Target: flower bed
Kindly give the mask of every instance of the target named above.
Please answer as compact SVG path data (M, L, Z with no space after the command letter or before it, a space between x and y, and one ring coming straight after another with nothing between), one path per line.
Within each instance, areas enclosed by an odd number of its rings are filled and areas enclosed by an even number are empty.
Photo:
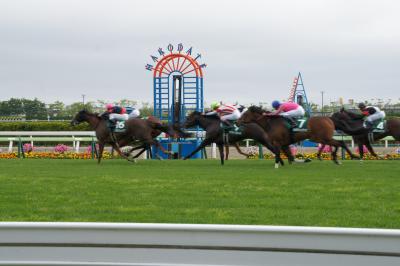
M92 159L91 153L83 153L63 152L27 152L29 153L25 153L25 158L38 159ZM13 159L18 158L18 154L15 152L11 153L0 153L0 159ZM103 152L103 156L102 159L120 158L121 157L117 156L112 157L110 152Z
M382 157L378 158L377 158L368 153L369 154L364 154L364 160L378 160L382 159L387 160L399 160L400 158L400 154L392 153L394 154L389 154L379 155ZM309 158L310 159L318 159L317 157L317 153L305 153L301 154L299 153L295 155L296 158L303 159ZM329 153L322 153L321 155L321 159L324 160L331 160L331 154ZM274 155L271 153L265 153L263 156L264 159L274 159ZM247 158L250 159L257 159L259 158L258 153L253 153ZM348 160L350 159L350 156L346 153L345 159ZM282 159L287 159L287 157L283 154L281 154ZM338 152L338 158L341 158L341 153Z

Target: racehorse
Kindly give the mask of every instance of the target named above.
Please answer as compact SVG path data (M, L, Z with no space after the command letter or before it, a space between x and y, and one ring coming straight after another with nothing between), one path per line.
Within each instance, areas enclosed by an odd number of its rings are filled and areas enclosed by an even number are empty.
M224 133L221 124L221 119L217 116L208 116L194 110L186 119L184 123L184 128L189 128L198 126L207 132L205 138L202 142L191 154L187 155L184 159L185 160L191 157L206 146L214 142L218 147L220 154L221 165L224 165L224 145L229 143L235 143L244 139L253 139L266 147L274 153L275 157L275 168L279 168L279 164L284 165L284 163L280 156L279 148L272 145L268 136L260 126L255 123L249 123L241 127L241 132L236 134ZM228 143L226 140L226 134L228 137Z
M360 155L360 159L363 159L364 153L363 146L365 145L368 150L373 156L377 158L379 157L372 148L371 141L378 140L383 138L387 136L392 136L395 140L400 141L400 118L391 118L386 121L386 126L384 132L380 132L370 133L368 129L364 128L363 123L364 123L363 116L358 114L341 109L340 111L333 114L330 117L334 123L337 130L340 130L349 135L353 137L354 140L358 147ZM318 151L318 157L319 159L325 145L322 145Z
M148 149L153 145L154 145L164 152L169 153L162 147L158 141L154 139L159 133L164 132L174 137L176 134L170 127L162 125L153 121L145 120L137 118L133 118L126 121L125 124L126 131L124 132L111 134L111 132L107 125L107 121L98 115L85 110L82 110L77 113L73 120L71 121L71 125L76 125L82 122L87 122L96 133L96 136L99 144L98 157L98 162L100 164L105 144L110 144L118 153L122 157L128 160L131 160L126 155L121 152L120 147L127 146L127 145L140 143L141 145L132 149L132 150L141 148ZM144 151L135 156L136 157Z
M287 122L285 118L281 116L267 116L268 112L257 106L250 106L246 112L244 112L239 120L239 124L243 124L251 122L257 122L267 133L275 146L281 148L288 157L289 161L293 161L294 159L289 149L289 145L306 139L309 139L315 142L330 145L336 147L331 151L331 156L334 163L339 164L337 157L337 151L339 147L343 148L349 153L352 158L357 158L349 149L343 141L334 140L333 136L335 128L333 121L327 117L313 117L309 118L306 132L295 132L291 133L287 126Z

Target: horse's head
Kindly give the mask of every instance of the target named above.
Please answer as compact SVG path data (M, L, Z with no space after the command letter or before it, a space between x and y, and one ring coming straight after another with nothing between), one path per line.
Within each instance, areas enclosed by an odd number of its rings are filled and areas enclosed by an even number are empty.
M183 125L184 128L190 128L198 125L199 123L199 119L201 118L202 114L201 112L195 111L194 111L187 116L185 121Z
M243 113L238 121L238 124L245 123L255 122L266 112L261 107L257 106L251 106Z
M352 118L351 118L346 110L343 109L345 108L341 108L339 112L336 112L331 115L331 118L339 120L344 120L349 121L347 120L352 120Z
M74 118L71 122L71 125L75 126L76 125L82 122L87 121L87 120L89 113L87 110L82 110L80 111L76 114Z

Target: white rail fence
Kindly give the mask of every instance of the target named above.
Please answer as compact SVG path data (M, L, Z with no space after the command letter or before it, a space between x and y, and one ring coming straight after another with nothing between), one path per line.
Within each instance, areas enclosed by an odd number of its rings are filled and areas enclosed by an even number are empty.
M400 230L366 229L269 226L212 225L162 224L81 223L25 223L3 222L0 226L0 265L163 265L328 265L400 265Z
M86 141L90 142L92 141L96 141L95 132L93 131L0 131L0 141L5 141L9 142L8 148L8 152L12 152L15 143L22 142L30 142L33 147L34 142L71 142L75 152L78 152L82 141Z

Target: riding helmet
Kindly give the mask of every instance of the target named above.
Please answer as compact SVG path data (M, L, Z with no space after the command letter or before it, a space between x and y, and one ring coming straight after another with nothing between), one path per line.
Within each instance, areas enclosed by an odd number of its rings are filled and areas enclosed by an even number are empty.
M281 104L279 101L276 100L272 102L272 106L274 109L278 109Z
M365 108L367 106L362 102L358 104L358 107L361 109Z
M108 110L112 108L113 108L113 104L109 103L107 104L106 105L106 109Z
M212 110L218 109L217 108L221 105L217 102L215 102L211 103L211 106L210 106Z

